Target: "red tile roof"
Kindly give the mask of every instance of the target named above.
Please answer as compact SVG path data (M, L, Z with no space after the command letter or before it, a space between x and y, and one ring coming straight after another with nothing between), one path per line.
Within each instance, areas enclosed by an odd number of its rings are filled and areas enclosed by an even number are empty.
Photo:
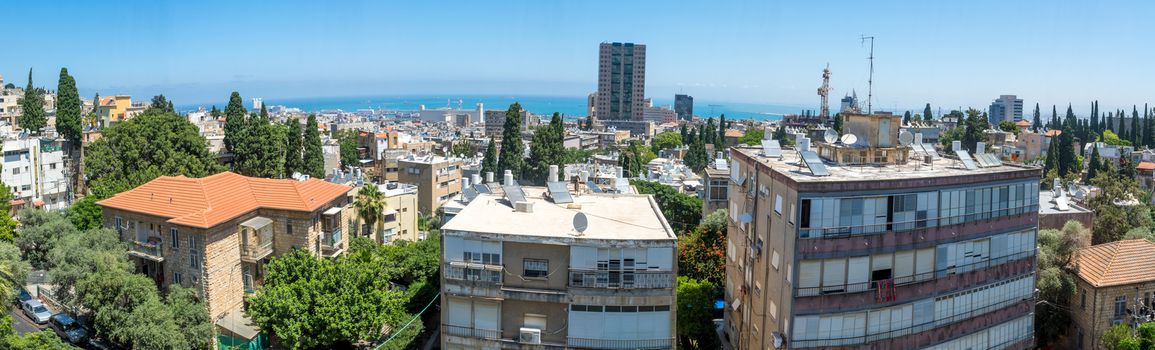
M725 136L728 137L741 137L745 135L742 131L734 129L727 129L725 132Z
M1031 125L1031 123L1025 120L1021 120L1017 122L1016 121L1016 126L1021 127L1030 127Z
M1095 287L1100 287L1131 284L1150 281L1155 281L1155 269L1151 269L1151 262L1155 260L1155 243L1142 239L1132 239L1102 244L1080 249L1077 254L1075 259L1078 269L1078 276Z
M1136 167L1136 169L1141 170L1155 170L1155 162L1148 162L1144 161L1139 163Z
M101 206L168 218L168 223L199 228L212 227L259 208L299 211L312 211L333 200L348 193L351 188L317 179L302 181L286 179L271 179L248 177L230 172L224 172L212 176L197 178L163 176L130 190L97 202Z
M1044 133L1045 136L1052 137L1058 136L1062 134L1062 130L1054 129L1050 130L1049 130Z

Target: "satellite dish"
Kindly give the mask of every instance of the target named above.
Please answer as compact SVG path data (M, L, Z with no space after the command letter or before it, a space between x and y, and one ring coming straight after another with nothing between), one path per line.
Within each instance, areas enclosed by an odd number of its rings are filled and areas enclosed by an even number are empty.
M741 213L739 217L739 221L744 224L749 223L753 220L752 215L748 213Z
M838 135L837 132L832 129L827 129L824 134L824 138L827 144L832 144L838 139Z
M899 132L899 141L902 145L907 146L911 144L914 140L914 135L909 132L904 130Z
M583 212L579 212L574 215L573 222L574 229L580 234L584 232L588 227L588 218Z
M857 137L853 134L848 133L841 136L841 142L846 145L852 145L856 143L857 141Z

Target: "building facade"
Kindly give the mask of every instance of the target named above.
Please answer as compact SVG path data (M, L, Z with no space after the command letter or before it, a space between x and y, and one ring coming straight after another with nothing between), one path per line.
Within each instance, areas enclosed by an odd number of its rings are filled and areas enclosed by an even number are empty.
M964 170L957 160L938 158L929 163L905 160L906 152L888 151L899 155L866 154L871 147L863 147L856 159L879 160L864 172L859 161L847 165L822 159L809 148L810 141L802 137L797 150L767 151L761 148L740 147L731 149L725 321L726 338L735 349L804 348L844 349L997 348L1025 349L1034 346L1032 331L1036 228L1038 220L1039 168L1002 165ZM878 123L887 118L851 118L848 122ZM878 145L867 134L858 136L863 144ZM853 126L848 129L878 129L879 125ZM850 146L840 145L837 154L847 155Z
M397 240L414 241L425 238L420 235L417 227L418 211L418 187L410 184L391 182L379 186L384 195L386 207L382 217L383 229L380 243L390 243Z
M242 312L244 298L262 285L265 266L272 257L299 247L319 256L332 257L341 254L347 247L348 218L354 216L349 196L350 187L313 179L301 181L254 178L225 172L202 178L162 176L136 188L96 203L102 207L104 226L116 230L129 246L129 253L138 271L152 278L162 290L174 284L194 289L203 300L213 321L218 322L228 315ZM224 331L230 331L231 321L217 324Z
M677 115L677 120L690 121L693 117L693 97L688 95L680 94L675 94L675 100L674 109Z
M598 89L597 95L596 118L602 120L642 120L644 107L646 46L642 44L624 43L601 43L599 49Z
M441 321L442 349L673 349L676 336L676 238L651 195L575 193L543 195L547 188L525 188L491 185L505 191L480 194L442 227L443 236ZM575 225L575 215L588 219ZM513 176L507 174L505 183L510 184ZM559 182L565 191L566 182Z
M507 117L507 110L487 110L485 113L485 136L493 138L497 140L501 140L503 136L504 124ZM541 123L538 117L523 109L519 112L522 118L521 123L521 129L523 133L534 127L538 126Z
M418 192L418 210L425 215L434 215L440 206L461 192L461 168L463 164L462 160L457 158L448 158L434 155L418 156L412 154L404 158L398 160L398 182L415 185L422 190Z
M1155 290L1155 271L1149 268L1150 262L1155 260L1155 243L1142 239L1133 239L1101 244L1081 249L1074 257L1078 271L1076 275L1076 290L1069 305L1074 323L1071 348L1080 350L1089 349L1105 349L1100 338L1106 329L1117 324L1138 325L1139 319L1151 313L1152 294Z
M14 198L10 203L13 208L35 207L49 209L66 209L71 202L70 193L70 179L61 140L22 137L3 141L4 160L0 177L13 193Z
M1005 120L1016 122L1023 119L1023 100L1018 98L1014 95L1000 95L998 99L994 100L990 106L988 117L990 124L996 125Z

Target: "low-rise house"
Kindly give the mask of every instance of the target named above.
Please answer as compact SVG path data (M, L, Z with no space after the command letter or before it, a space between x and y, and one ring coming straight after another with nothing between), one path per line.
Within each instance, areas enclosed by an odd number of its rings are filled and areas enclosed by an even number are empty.
M1155 290L1155 271L1150 265L1155 259L1155 244L1142 238L1101 244L1081 249L1074 256L1074 263L1077 269L1076 278L1076 290L1069 305L1074 323L1071 348L1080 350L1105 348L1099 340L1105 329L1117 324L1135 325L1140 318L1151 313L1152 294Z
M434 215L440 206L461 192L461 168L463 164L461 159L432 155L417 156L412 154L404 158L398 160L398 182L417 185L422 190L418 192L418 210L425 215Z
M96 203L102 207L104 226L116 230L131 249L129 253L137 271L151 277L162 290L174 284L194 289L205 303L211 318L221 330L233 334L247 334L245 330L230 329L238 323L229 321L244 317L242 313L244 297L262 286L266 264L272 257L297 249L303 249L317 256L332 257L343 253L347 246L348 219L354 215L349 196L350 187L317 179L283 180L246 177L229 171L201 178L162 176L135 188Z

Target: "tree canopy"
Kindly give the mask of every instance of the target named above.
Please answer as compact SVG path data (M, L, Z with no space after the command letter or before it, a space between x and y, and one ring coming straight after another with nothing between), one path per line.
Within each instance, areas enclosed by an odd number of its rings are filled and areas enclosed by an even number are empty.
M294 117L286 121L284 152L285 150L284 161L284 175L289 176L295 173L306 173L305 164L303 156L304 152L304 142L301 124L299 120Z
M38 135L42 129L47 125L47 119L44 107L45 102L42 90L33 86L32 69L29 68L28 82L24 92L24 95L18 102L21 108L21 113L17 120L17 125L33 135Z
M506 112L506 116L503 128L501 147L497 165L497 172L495 176L501 177L506 170L510 170L515 177L520 177L525 167L524 150L521 133L521 125L522 113L525 113L519 103L515 102L509 108Z
M325 168L322 144L318 127L318 122L315 114L310 114L304 126L304 131L302 156L304 169L303 173L307 174L315 178L324 178L326 170Z
M676 234L681 234L701 223L703 201L696 196L680 193L670 186L651 181L635 180L630 180L630 184L636 187L639 193L653 195L664 216Z
M652 151L656 154L665 149L673 149L682 146L682 137L678 132L670 131L656 134L651 143Z
M75 79L68 72L67 68L61 68L57 91L56 126L57 131L69 142L74 149L80 148L80 143L82 130L81 123L81 106L80 97L78 93Z
M556 165L560 168L564 168L564 161L566 150L564 144L565 133L564 126L560 113L555 112L552 117L550 123L536 128L530 144L530 150L525 173L522 177L526 183L544 185L548 176L549 165Z
M677 282L677 331L679 348L686 349L716 349L720 346L712 319L714 296L717 287L710 282L697 280L683 276L679 276Z
M224 142L225 150L230 153L235 153L235 149L239 136L247 121L247 112L244 106L239 92L233 91L230 96L229 101L224 112L225 117L224 130Z

